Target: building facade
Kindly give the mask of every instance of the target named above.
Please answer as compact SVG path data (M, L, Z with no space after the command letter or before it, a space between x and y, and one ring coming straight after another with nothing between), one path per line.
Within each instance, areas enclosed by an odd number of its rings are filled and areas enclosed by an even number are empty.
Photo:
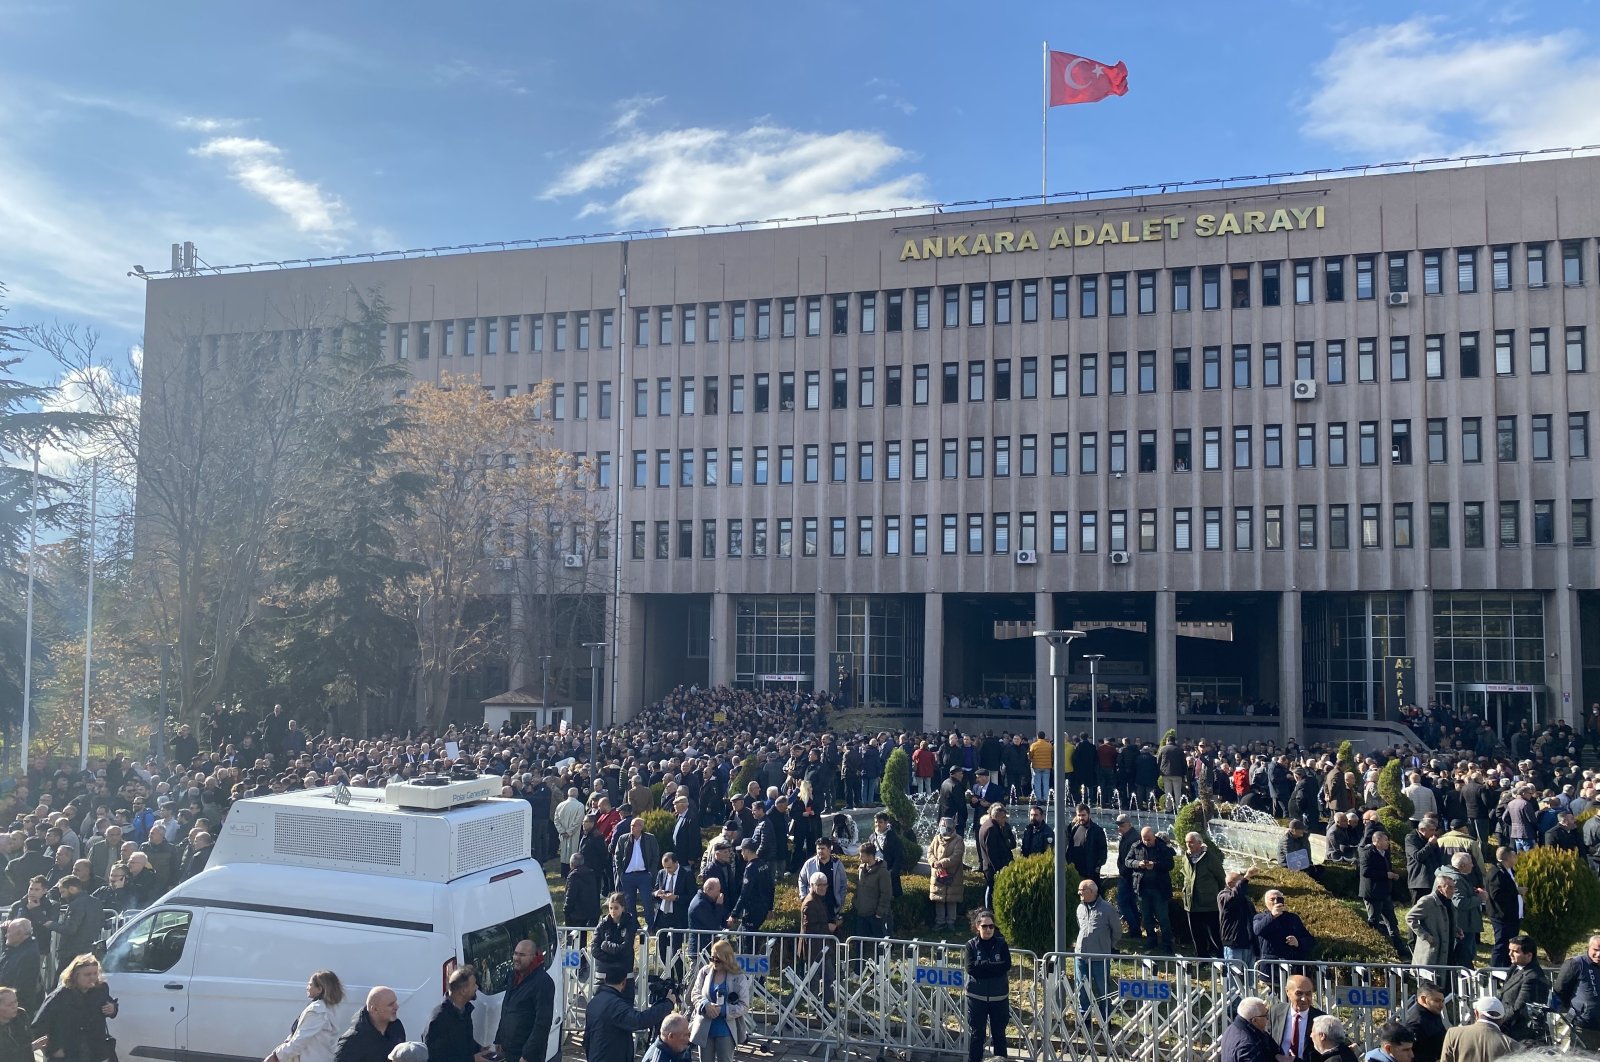
M622 718L679 683L828 685L854 701L920 710L926 724L973 719L1031 730L1049 716L1048 650L1036 639L995 636L1032 627L1079 627L1090 635L1073 646L1072 719L1086 717L1091 653L1102 731L1156 734L1184 716L1302 736L1309 721L1383 719L1397 698L1466 704L1502 728L1578 714L1600 694L1600 602L1595 595L1593 426L1600 284L1600 158L1576 158L743 231L156 280L149 284L146 359L161 357L161 322L202 315L226 331L273 327L262 307L377 286L393 308L389 353L423 379L468 372L500 396L548 379L558 445L593 459L616 512L610 535L572 542L577 563L604 566L620 590L608 629L611 695Z

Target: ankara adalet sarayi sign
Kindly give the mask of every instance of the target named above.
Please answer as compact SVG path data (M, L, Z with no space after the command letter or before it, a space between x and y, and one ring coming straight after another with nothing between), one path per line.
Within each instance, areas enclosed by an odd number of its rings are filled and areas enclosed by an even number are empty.
M1170 215L1137 219L1057 226L1045 236L1046 229L1011 229L905 239L899 255L900 262L1025 252L1038 250L1177 240L1189 236L1200 238L1313 230L1325 228L1325 205L1201 214L1193 217Z

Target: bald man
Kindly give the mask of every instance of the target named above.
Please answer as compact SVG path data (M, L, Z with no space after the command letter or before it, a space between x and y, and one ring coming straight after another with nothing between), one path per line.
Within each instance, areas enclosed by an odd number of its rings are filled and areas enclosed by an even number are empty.
M689 1020L685 1015L674 1013L669 1015L661 1022L658 1038L649 1046L640 1062L691 1062L691 1028Z
M396 993L388 986L376 986L368 993L364 1007L338 1042L334 1062L386 1062L394 1048L407 1040L403 1025L398 1018L398 999Z

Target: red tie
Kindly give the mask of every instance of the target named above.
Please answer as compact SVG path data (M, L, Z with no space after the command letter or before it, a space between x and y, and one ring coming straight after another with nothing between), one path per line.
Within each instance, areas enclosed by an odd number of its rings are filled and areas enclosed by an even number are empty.
M1297 1058L1300 1041L1299 1032L1301 1019L1300 1015L1296 1012L1293 1023L1290 1044L1290 1054Z

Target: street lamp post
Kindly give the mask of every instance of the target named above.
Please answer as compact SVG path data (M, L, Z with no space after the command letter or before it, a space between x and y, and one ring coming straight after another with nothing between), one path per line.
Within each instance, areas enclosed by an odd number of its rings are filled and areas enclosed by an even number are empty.
M599 693L599 670L604 657L602 651L608 643L602 642L583 643L583 647L590 650L591 681L589 761L590 773L590 786L600 776L597 758L597 737L600 714Z
M549 719L548 712L549 708L548 701L548 668L552 658L549 654L540 656L541 670L541 710L545 712L545 720L548 724Z
M1090 689L1090 736L1093 743L1098 744L1097 722L1098 714L1097 689L1097 665L1106 655L1101 653L1086 654L1083 658L1089 661L1091 678Z
M1035 630L1032 636L1045 639L1050 648L1050 671L1053 681L1053 764L1054 772L1052 796L1055 842L1053 846L1054 862L1055 952L1066 953L1070 943L1067 936L1068 904L1065 886L1066 875L1067 791L1061 760L1066 732L1065 715L1069 652L1071 642L1084 636L1084 632L1075 630Z

